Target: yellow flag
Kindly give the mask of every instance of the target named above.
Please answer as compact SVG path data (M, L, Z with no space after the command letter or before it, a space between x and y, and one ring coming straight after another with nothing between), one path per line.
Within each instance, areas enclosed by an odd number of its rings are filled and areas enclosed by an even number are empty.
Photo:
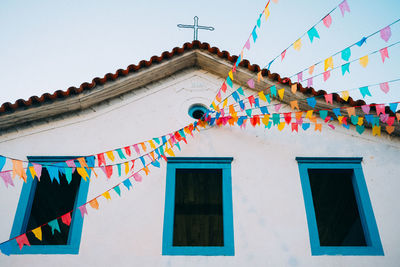
M347 91L343 91L341 94L342 100L343 98L346 102L348 100L349 96L349 92Z
M35 237L41 241L42 241L42 231L40 226L32 230L33 234L35 235Z
M77 167L76 169L78 173L84 180L84 181L88 181L85 179L90 177L89 176L86 170L84 169L86 168L81 167Z
M355 107L350 107L352 108L347 108L347 112L349 117L352 117L350 116L355 115Z
M295 108L299 109L298 105L298 101L296 100L292 101L290 101L290 104L292 109L297 109Z
M380 136L381 134L381 126L374 126L372 130L372 132L373 136L377 135Z
M233 77L233 75L232 70L228 73L230 74L228 74L232 81L234 80Z
M291 90L293 94L296 94L297 90L297 84L292 84L291 86Z
M173 157L175 156L175 155L172 149L166 149L165 152L169 155Z
M285 122L280 122L278 125L279 132L280 131L282 131L283 130L285 126Z
M89 167L86 162L84 158L82 157L77 159L80 164L80 167L84 167L89 168Z
M36 177L34 176L37 176L36 172L33 166L31 166L30 165L29 170L33 179Z
M152 149L156 149L156 147L153 140L150 140L148 141Z
M343 121L344 116L339 116L337 117L340 124L342 124L342 119Z
M107 200L111 200L111 197L109 191L107 191L103 193L102 196L106 198Z
M313 110L308 110L306 114L305 118L311 119L312 118Z
M226 107L228 102L228 98L226 98L223 102L223 108L225 108Z
M114 156L113 151L110 151L106 152L106 154L111 161L114 161L115 157Z
M359 61L360 65L364 67L364 68L368 65L369 59L368 60L368 55L365 56L360 58Z
M363 117L359 117L358 119L358 123L357 124L361 126L361 124L362 126L364 122L363 121Z
M271 115L267 114L262 118L262 122L266 127L268 125L270 116Z
M267 101L266 97L263 91L260 91L258 94L260 99L264 101Z
M284 95L284 93L285 89L283 88L282 88L278 90L278 94L281 100L283 99Z
M301 42L301 38L299 39L293 43L293 48L298 51L300 50L302 45Z
M264 11L264 13L266 21L267 21L269 16L270 16L270 12L268 8L268 7L267 5Z
M129 162L124 162L125 170L125 174L128 174L129 172Z
M333 64L333 60L332 56L328 58L324 61L324 71L327 71L328 68L332 68L333 70L334 66Z

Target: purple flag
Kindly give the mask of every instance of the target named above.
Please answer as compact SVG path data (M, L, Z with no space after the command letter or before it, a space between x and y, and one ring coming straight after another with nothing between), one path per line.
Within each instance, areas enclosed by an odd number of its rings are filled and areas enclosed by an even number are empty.
M391 31L390 26L388 26L384 28L380 31L380 35L382 39L386 42L388 42L389 38L390 40L391 35Z
M346 11L350 12L350 9L348 5L347 0L344 0L343 2L339 4L339 7L341 11L342 15L343 17L345 12Z

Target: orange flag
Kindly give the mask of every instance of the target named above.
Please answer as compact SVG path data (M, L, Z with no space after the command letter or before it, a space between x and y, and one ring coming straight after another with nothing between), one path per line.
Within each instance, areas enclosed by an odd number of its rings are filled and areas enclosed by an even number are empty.
M293 94L296 94L297 90L297 84L292 84L291 86L291 90Z
M17 175L26 182L27 177L26 173L23 168L23 162L19 160L16 160L12 159L13 169L13 178Z
M319 130L321 133L322 128L322 124L319 123L315 123L315 131Z
M298 101L296 100L292 101L290 101L290 104L292 109L297 109L295 108L299 109L298 105Z
M92 200L89 202L89 203L91 207L97 210L98 210L99 206L97 199L96 198Z

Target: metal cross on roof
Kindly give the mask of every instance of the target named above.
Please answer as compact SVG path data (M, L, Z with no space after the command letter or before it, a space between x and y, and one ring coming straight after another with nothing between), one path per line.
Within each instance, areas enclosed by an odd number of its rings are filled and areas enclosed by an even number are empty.
M198 23L198 19L199 19L196 15L194 18L194 25L190 25L180 24L176 25L180 28L193 28L194 30L194 40L198 40L198 29L209 30L209 31L213 31L214 29L213 27L203 26L199 26Z

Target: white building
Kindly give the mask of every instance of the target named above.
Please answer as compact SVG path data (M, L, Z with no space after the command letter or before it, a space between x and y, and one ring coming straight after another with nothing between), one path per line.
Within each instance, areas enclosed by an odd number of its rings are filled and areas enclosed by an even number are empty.
M60 174L61 186L54 180L52 184L43 170L41 183L29 176L26 183L17 177L13 179L14 187L0 184L0 243L27 232L30 245L19 249L15 238L0 247L11 256L0 255L0 266L301 266L400 266L400 231L398 226L400 195L397 191L400 187L398 156L400 149L399 137L384 133L378 138L368 129L360 136L351 125L349 131L335 120L330 122L336 129L331 129L319 118L323 132L311 128L294 132L287 126L281 131L274 126L268 129L262 124L256 127L218 126L193 131L193 138L186 132L187 144L172 148L177 157L168 161L160 160L162 167L149 166L150 173L140 182L131 177L133 187L128 191L124 184L119 185L121 198L114 189L109 192L110 200L103 193L126 179L124 163L119 177L116 166L109 180L100 168L94 168L98 178L92 173L90 182L82 180L75 172L71 184L66 183L66 176ZM68 91L3 105L0 110L0 154L15 159L29 159L36 162L61 161L131 146L132 158L136 155L131 145L173 132L195 121L187 113L196 104L209 105L237 59L206 44L195 41L126 69ZM310 89L299 88L296 94L291 93L289 82L265 71L264 82L256 82L254 90L244 86L244 95L249 96L274 84L285 89L284 105L298 98L300 109L309 110L304 99L318 93ZM243 60L234 75L234 90L259 72L258 67ZM59 230L51 234L48 218L56 218L69 210L73 208L71 226L58 219ZM321 99L315 108L331 108L355 105L360 102L345 103L337 97L331 106ZM79 206L100 195L96 203L86 204L88 214L82 219ZM31 231L42 224L42 242ZM2 171L13 169L8 158ZM290 106L283 105L279 112L291 112ZM141 160L135 160L135 168L141 168ZM145 143L147 152L151 150L149 143ZM129 158L126 149L122 154ZM145 153L139 144L140 153Z

